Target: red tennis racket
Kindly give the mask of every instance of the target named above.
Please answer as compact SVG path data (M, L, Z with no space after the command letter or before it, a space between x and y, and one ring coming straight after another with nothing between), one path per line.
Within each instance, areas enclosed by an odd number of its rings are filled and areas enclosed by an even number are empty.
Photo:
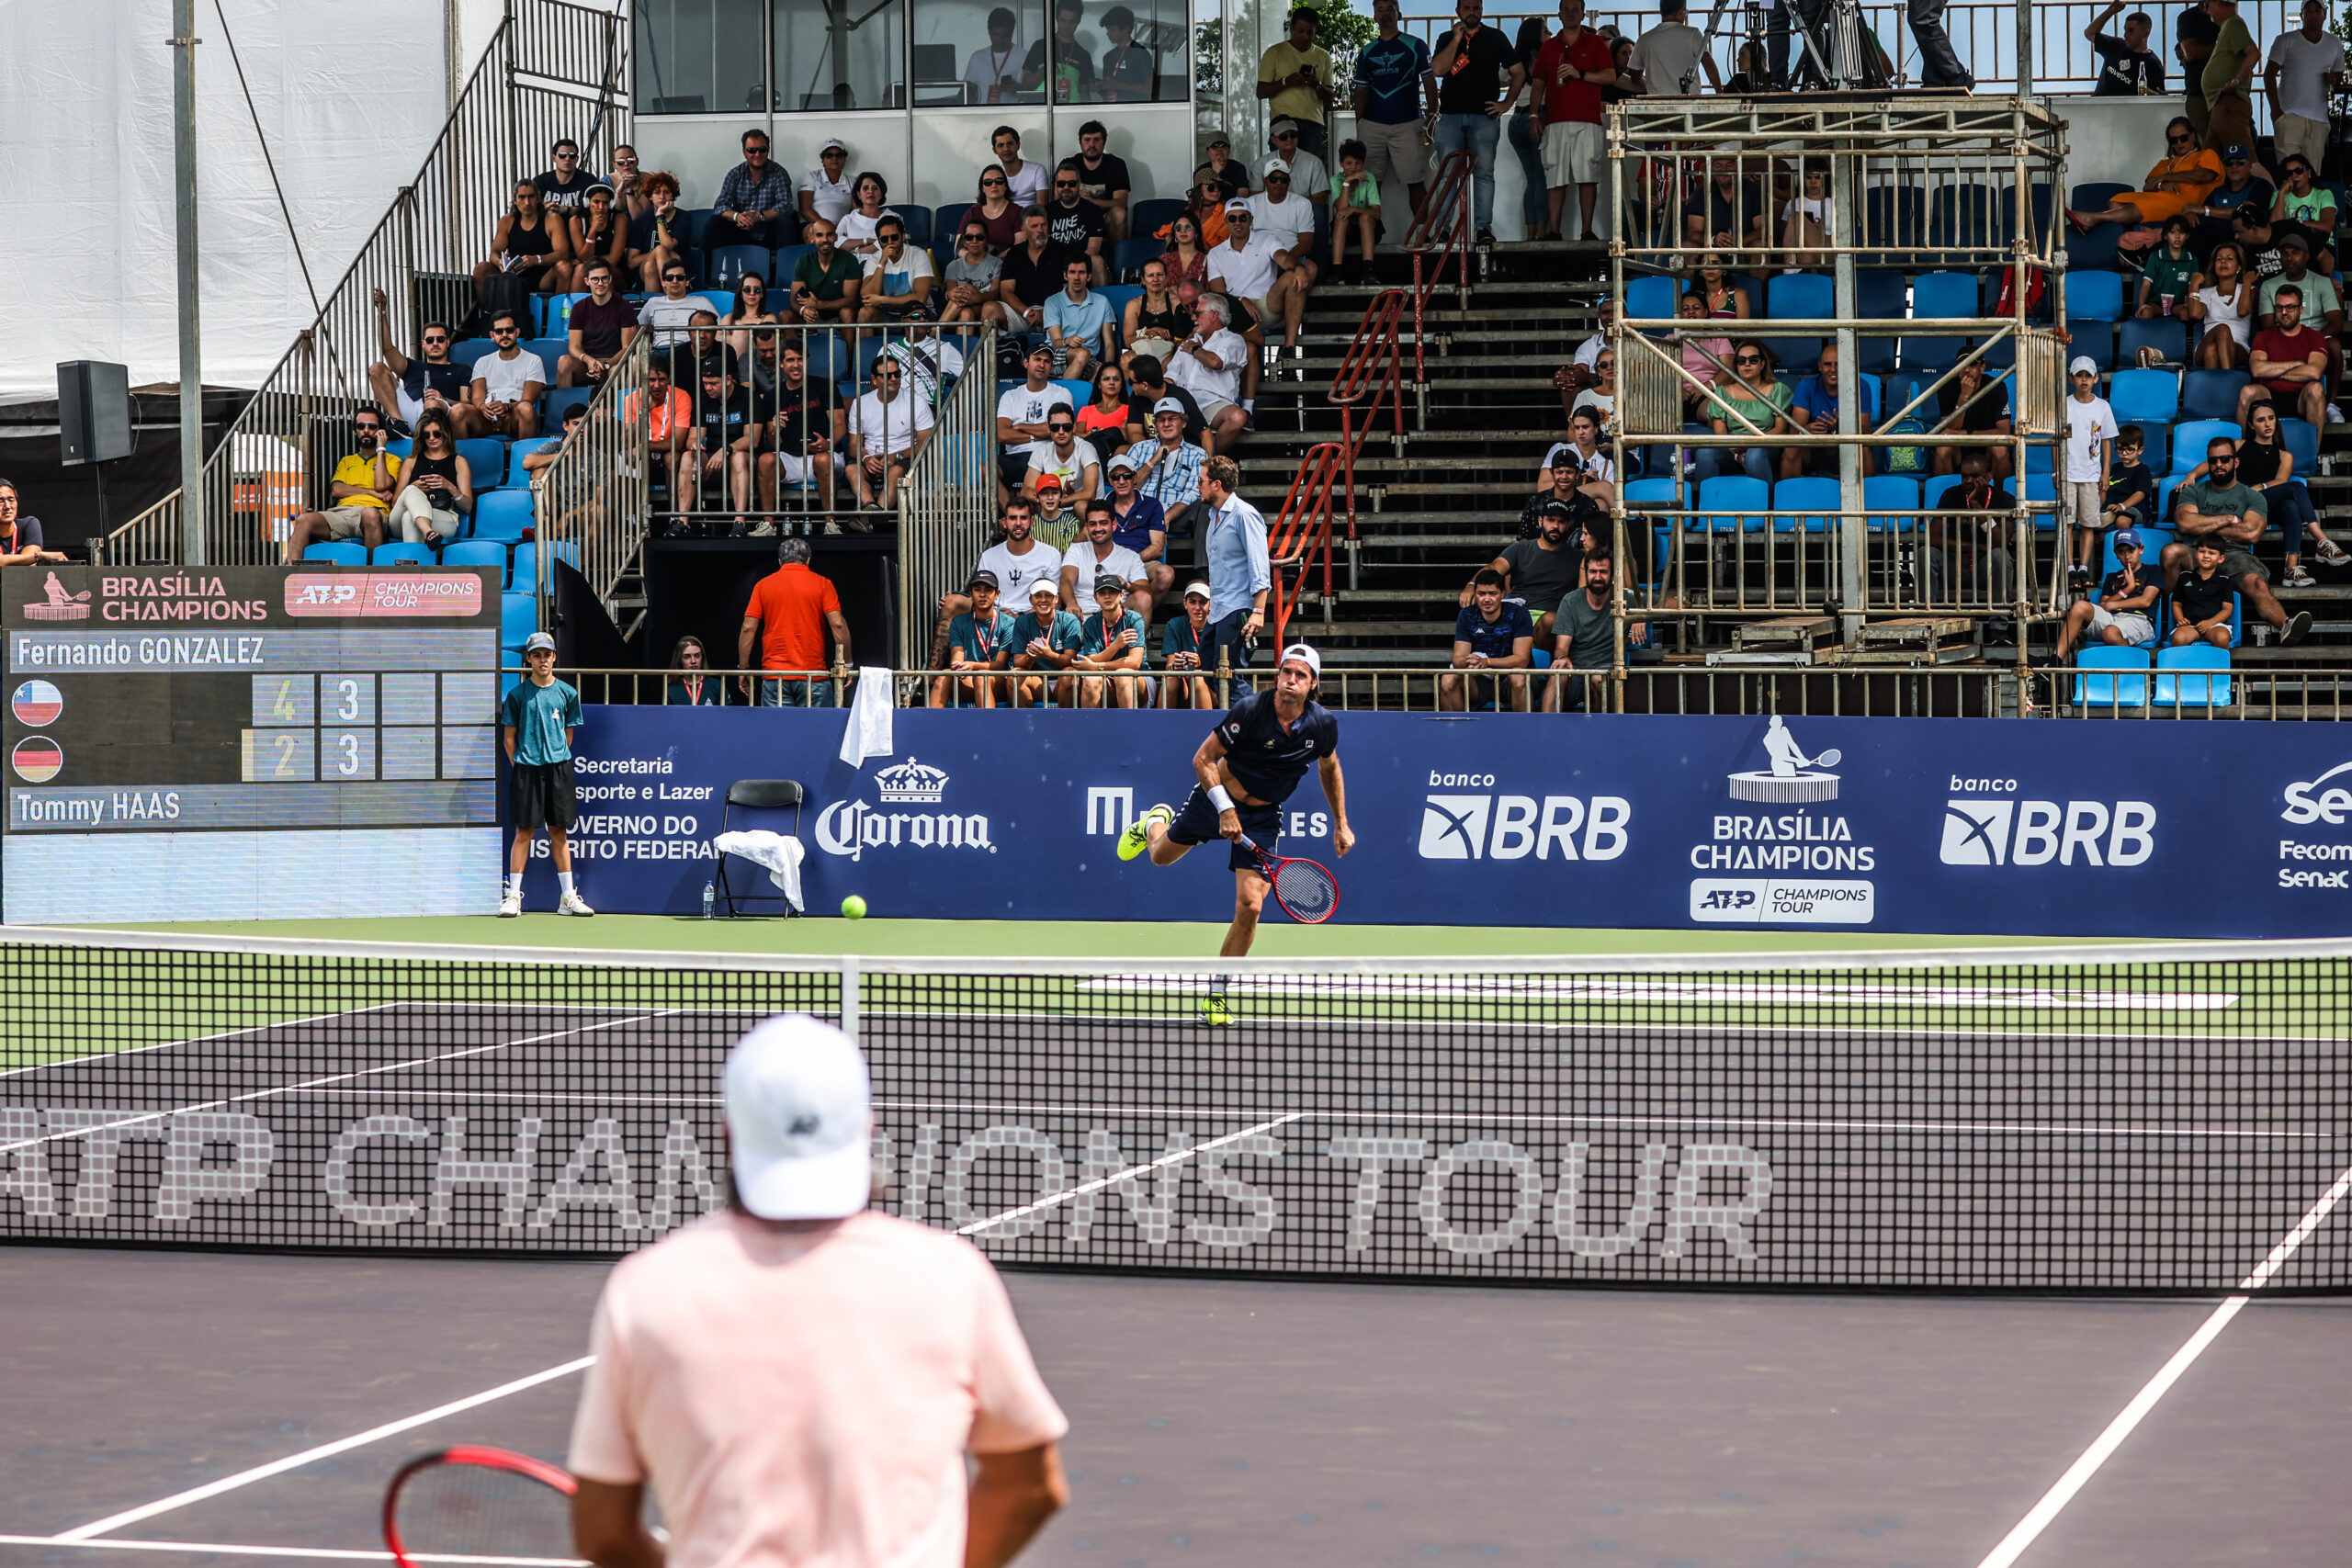
M1238 841L1258 857L1261 874L1271 883L1277 904L1297 923L1313 924L1325 922L1335 913L1339 898L1339 887L1334 874L1317 863L1301 858L1279 858L1269 854L1244 833Z
M387 1491L382 1517L384 1540L398 1568L420 1568L454 1559L577 1561L570 1516L577 1482L564 1470L532 1457L489 1446L460 1445L416 1459L401 1468Z

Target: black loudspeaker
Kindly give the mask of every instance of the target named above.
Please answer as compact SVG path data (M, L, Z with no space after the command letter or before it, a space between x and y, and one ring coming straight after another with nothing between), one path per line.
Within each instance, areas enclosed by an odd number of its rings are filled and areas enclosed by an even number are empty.
M57 369L62 464L69 466L110 461L129 457L133 449L127 366L104 362L78 361L60 363Z

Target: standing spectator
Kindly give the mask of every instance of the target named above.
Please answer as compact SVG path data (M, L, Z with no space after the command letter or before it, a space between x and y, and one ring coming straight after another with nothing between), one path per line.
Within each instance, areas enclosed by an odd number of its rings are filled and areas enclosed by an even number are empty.
M1048 173L1041 164L1022 157L1020 131L1009 125L1000 125L991 133L991 148L997 165L1007 177L1009 199L1019 208L1026 209L1043 201L1048 186Z
M879 221L876 251L865 259L858 320L865 323L888 320L922 321L930 314L930 299L937 281L928 250L906 244L904 220L895 213L886 213Z
M21 513L19 497L13 481L0 478L0 566L66 561L65 553L46 548L41 522L36 517ZM347 457L337 468L340 476L353 460ZM299 558L299 549L289 549L288 561ZM373 412L363 408L362 414Z
M1256 215L1246 197L1227 204L1228 241L1211 252L1209 288L1246 306L1261 333L1278 320L1285 330L1284 347L1294 346L1302 322L1308 282L1306 264L1281 244L1282 234L1261 234L1256 231ZM1257 367L1254 357L1245 368L1244 400L1251 400Z
M1299 146L1299 128L1295 122L1278 118L1268 130L1272 150L1262 159L1259 172L1261 190L1275 170L1284 171L1289 177L1290 194L1309 205L1309 212L1329 201L1329 175L1322 157ZM1299 231L1311 239L1314 231L1311 224ZM1253 208L1263 212L1253 201Z
M674 646L664 692L664 705L723 705L724 681L707 671L706 649L700 638L689 635L680 637Z
M852 209L834 220L838 246L864 261L879 250L879 225L886 213L887 182L878 173L865 170L853 180L854 203Z
M1101 478L1099 451L1091 442L1078 438L1074 412L1065 405L1052 408L1046 415L1047 438L1032 444L1027 449L1027 464L1022 489L1033 498L1038 495L1048 477L1054 480L1066 502L1080 504L1099 493Z
M763 429L758 464L763 512L775 512L779 483L803 487L813 483L818 490L827 534L835 532L835 478L843 413L832 405L828 392L808 380L803 348L796 343L779 346L778 333L758 333L751 361L750 399L752 416ZM865 532L865 525L854 516L850 521L854 532Z
M526 640L525 658L528 674L506 693L500 705L503 746L512 768L511 799L515 827L507 886L497 913L506 919L521 915L524 874L538 829L546 829L560 889L559 914L589 918L594 913L575 888L568 835L577 820L577 790L571 742L583 718L576 688L554 677L556 645L550 635L537 630Z
M965 1568L1004 1568L1068 1497L1055 1443L1069 1425L1038 1377L1001 1284L987 1261L968 1242L870 1210L873 1111L866 1068L854 1045L830 1025L800 1014L764 1021L730 1054L724 1082L730 1179L728 1210L681 1229L612 1269L594 1316L592 1364L572 1430L569 1467L581 1477L572 1512L578 1551L602 1568L656 1568L662 1562L961 1562ZM647 1529L649 1480L668 1530L666 1544Z
M616 208L613 188L600 181L588 188L583 208L571 214L568 220L574 260L568 286L572 292L586 291L586 269L599 258L616 267L627 260L628 221Z
M943 324L967 321L983 325L1003 320L1004 310L997 297L1001 275L1001 259L990 252L988 231L982 224L967 216L964 220L957 249L945 270L946 288L939 320Z
M852 184L845 176L849 151L844 141L837 136L828 136L820 145L818 166L805 172L797 186L796 198L803 227L819 219L836 222L856 205Z
M1073 158L1059 164L1053 180L1053 200L1046 208L1049 241L1068 256L1083 257L1089 264L1091 281L1099 287L1108 281L1103 248L1108 231L1107 223L1101 211L1084 198L1081 173Z
M2240 390L2236 421L2242 427L2247 423L2248 412L2258 399L2291 400L2300 417L2316 426L2327 423L2324 391L2329 363L2329 341L2319 333L2301 324L2303 288L2293 283L2281 283L2273 298L2273 325L2254 336L2250 358L2251 382Z
M2203 73L2220 29L2205 0L2191 0L2176 20L2174 28L2177 52L2183 66L2183 115L2200 135L2206 129L2208 109L2202 82Z
M2163 96L2165 92L2165 65L2162 57L2147 46L2153 28L2153 18L2143 10L2126 16L2120 41L2106 34L2103 28L2121 11L2129 0L2110 0L2082 31L2101 63L2093 96Z
M647 293L658 291L671 270L682 267L690 247L688 215L676 205L680 186L673 175L658 171L642 181L649 209L630 219L628 258Z
M1341 172L1330 181L1332 217L1332 259L1336 276L1343 276L1348 241L1351 227L1359 239L1360 260L1352 280L1362 287L1378 287L1373 252L1382 221L1379 181L1366 171L1367 146L1362 140L1343 141L1339 151Z
M1190 512L1200 500L1200 477L1209 455L1200 446L1185 441L1185 414L1182 405L1173 397L1164 397L1152 403L1151 424L1155 436L1130 448L1126 455L1135 464L1138 495L1159 503L1168 531L1175 532L1181 521L1186 533L1191 531Z
M2080 596L2069 609L2056 642L2055 661L2065 665L2073 649L2095 636L2109 646L2140 646L2154 643L2155 633L2152 616L2160 591L2157 574L2146 569L2143 559L2143 538L2133 527L2119 530L2112 542L2119 570L2107 575L2096 596Z
M804 231L814 248L796 262L790 286L790 311L807 324L820 324L830 320L845 325L854 322L860 307L865 269L858 258L836 248L836 224L820 218Z
M1460 610L1454 629L1449 671L1440 676L1437 705L1441 711L1451 708L1465 712L1489 702L1528 712L1528 669L1532 667L1536 630L1524 604L1504 599L1504 575L1489 567L1475 573L1469 592L1472 603ZM1491 671L1513 671L1503 678L1486 673Z
M740 141L744 159L725 175L714 204L713 243L742 243L777 247L790 243L786 227L779 219L795 209L795 192L789 175L771 163L769 139L764 131L746 130Z
M1942 21L1948 0L1907 0L1907 17L1919 54L1919 85L1927 90L1953 89L1965 92L1973 91L1974 78L1960 64Z
M1301 148L1318 156L1326 147L1326 118L1333 103L1332 63L1329 52L1314 41L1320 16L1313 6L1298 6L1289 15L1288 37L1264 51L1258 65L1257 97L1269 103L1269 114L1296 122Z
M2271 214L2274 241L2283 246L2290 237L2305 240L2312 261L2324 275L2334 271L2333 243L2339 218L2334 191L2317 183L2314 164L2299 153L2282 159L2281 172L2286 183L2275 197Z
M1266 523L1261 511L1237 495L1240 471L1232 457L1218 455L1204 464L1200 484L1206 517L1202 532L1203 562L1213 589L1210 617L1216 635L1204 665L1215 670L1221 653L1237 671L1250 668L1251 645L1264 624L1265 601L1271 586Z
M1550 207L1542 155L1544 93L1536 71L1536 60L1551 35L1547 18L1539 15L1521 17L1513 39L1512 57L1526 73L1531 88L1505 122L1506 137L1521 167L1523 233L1530 241L1562 238L1550 225Z
M1946 491L1942 507L1928 514L1928 594L1936 606L1961 605L1962 596L1972 590L1983 595L1978 604L1996 610L2011 599L2015 497L1991 479L1984 449L1971 447L1961 453L1962 483Z
M759 705L791 706L832 706L834 684L830 677L811 677L798 672L828 671L853 663L850 630L833 584L809 569L811 548L806 538L786 537L778 544L778 570L753 587L739 633L738 668L789 671L795 674L761 680ZM835 648L834 663L827 661L826 636L830 633ZM753 689L748 674L738 682L748 696ZM755 637L761 657L753 661Z
M550 380L545 366L537 355L521 348L521 318L512 310L495 312L490 325L495 351L476 360L466 402L452 412L461 436L534 437L540 431L537 400Z
M2109 521L2104 501L2112 466L2113 442L2120 430L2110 405L2098 394L2099 373L2096 360L2082 355L2070 364L2072 395L2067 404L2066 488L2061 520L2074 531L2077 549L2070 581L2075 587L2086 587L2093 579L2093 562L2098 538Z
M1533 636L1545 648L1551 645L1557 606L1581 579L1583 530L1575 525L1576 509L1571 500L1551 493L1538 497L1532 533L1506 547L1486 569L1500 575L1503 594L1521 603L1533 620ZM1476 585L1475 578L1464 587L1457 605L1471 608Z
M598 175L582 166L579 147L567 136L553 142L551 149L552 168L535 176L532 182L540 192L544 208L550 213L569 219L584 211L589 190L604 183Z
M1200 192L1207 182L1216 182L1215 197L1201 204L1216 211L1222 211L1228 197L1250 195L1250 169L1233 152L1233 141L1221 130L1209 139L1207 162L1194 165L1193 171L1193 189ZM1204 230L1207 244L1216 244L1216 236Z
M1080 195L1103 219L1109 242L1114 245L1127 237L1127 210L1133 179L1124 160L1106 152L1107 130L1102 121L1091 118L1080 127L1080 154L1064 162L1063 167L1073 169L1079 175ZM1145 51L1115 43L1121 29L1115 19L1126 7L1115 6L1104 17L1104 28L1114 38L1114 49L1105 55L1104 86L1109 88L1114 58L1125 62L1118 67L1124 73L1139 62L1148 73L1152 57ZM1134 17L1128 11L1125 26L1131 33ZM1140 99L1150 97L1148 80Z
M377 314L381 360L368 367L368 377L379 408L390 412L402 431L413 426L429 407L451 411L463 402L469 379L465 368L450 360L455 333L447 322L428 320L420 330L421 355L413 359L401 352L392 338L387 295L380 288L373 290L372 300Z
M503 274L518 276L526 292L559 290L568 276L571 253L567 220L549 217L543 206L537 186L527 179L514 184L512 209L495 225L489 258L475 266L473 276L475 297L487 303L491 279Z
M966 101L978 104L993 105L1020 101L1022 70L1015 39L1019 19L1012 9L1000 6L991 9L987 18L988 45L971 53L961 79L973 89Z
M2228 551L2220 536L2206 534L2188 547L2188 570L2182 571L2171 587L2176 623L2170 641L2177 647L2206 643L2225 649L2231 645L2236 597L2224 564ZM2168 555L2183 547L2167 547Z
M1010 328L1017 332L1044 333L1046 302L1065 285L1064 252L1049 239L1049 218L1044 207L1032 205L1023 214L1023 241L1004 254L999 289Z
M993 672L1008 670L1016 645L1014 618L999 607L1000 582L993 573L984 570L976 570L967 584L967 595L971 608L953 618L949 630L948 671L929 682L928 705L936 709L966 705L993 709L1004 682Z
M1159 502L1136 491L1137 460L1123 451L1113 456L1107 465L1114 528L1113 537L1115 544L1135 552L1143 568L1147 583L1131 597L1130 604L1143 616L1148 629L1158 597L1174 583L1174 572L1166 561L1167 521Z
M329 485L329 508L304 512L292 519L282 558L288 566L300 560L311 542L359 537L370 551L384 542L399 464L385 452L386 434L381 412L373 405L361 405L353 417L355 452L339 460ZM45 559L64 560L64 555L45 550L38 519L17 519L17 498L13 484L0 483L0 564L24 564Z
M2192 294L2180 309L2194 341L2191 367L2205 368L2241 368L2245 365L2258 295L2242 247L2233 240L2215 247L2205 270L2192 278ZM2237 216L2241 221L2250 214L2243 208Z
M1706 35L1687 21L1687 0L1661 0L1658 24L1638 36L1630 65L1640 77L1649 96L1696 95L1699 76L1702 72L1709 89L1720 93L1723 89L1718 71L1710 53Z
M1034 43L1024 59L1021 81L1024 91L1034 92L1043 88L1048 100L1058 104L1075 104L1090 100L1093 95L1093 63L1088 50L1077 39L1076 30L1083 13L1082 0L1054 0L1054 28L1051 37Z
M2251 143L2254 139L2251 102L2252 84L2260 51L2240 15L2237 0L2207 0L2207 11L2218 24L2218 33L2202 72L2202 89L2207 107L2207 120L2199 132L2207 147L2221 147L2234 143Z
M1136 17L1126 5L1113 5L1102 17L1102 27L1110 46L1104 50L1096 81L1096 96L1102 102L1150 102L1157 97L1157 56L1135 42ZM1124 210L1119 223L1114 225L1114 239L1124 237ZM1081 127L1081 146L1085 140L1085 130Z
M2181 538L2163 549L2160 562L2169 588L2183 576L2199 547L2220 552L2218 564L2225 581L2244 593L2257 615L2279 632L2280 646L2293 646L2308 634L2312 618L2307 611L2289 617L2269 589L2267 575L2251 553L2251 546L2260 538L2268 523L2267 498L2244 482L2239 473L2235 441L2218 435L2208 443L2204 479L2184 481L2173 490L2173 523Z
M615 361L626 354L639 331L638 309L616 295L614 264L600 256L587 265L584 279L590 298L573 304L568 324L569 352L560 358L557 385L566 388L600 385Z
M1077 657L1085 638L1082 620L1077 615L1059 609L1058 587L1055 579L1041 576L1029 585L1029 611L1014 618L1012 640L1012 699L1013 707L1072 705L1069 681L1062 676Z
M1170 620L1163 629L1161 654L1165 671L1159 693L1159 705L1166 708L1206 708L1216 706L1214 687L1204 675L1186 675L1211 668L1205 660L1212 656L1216 638L1209 617L1212 594L1208 583L1196 581L1188 584L1182 597L1183 614Z
M2275 39L2265 73L2266 90L2274 122L2273 145L2280 159L2299 155L2314 168L2324 164L2330 118L2329 105L2342 85L2346 72L2346 50L2342 39L2327 29L2329 8L2319 0L2305 0L2301 8L2301 28Z
M1117 542L1117 517L1113 502L1099 495L1082 503L1083 535L1066 549L1059 573L1061 598L1074 605L1088 603L1093 584L1107 575L1118 577L1125 586L1122 593L1141 594L1149 589L1149 574L1136 551Z
M640 170L639 154L631 144L618 144L613 151L614 170L610 182L615 191L617 209L626 220L633 220L650 209L650 200L644 189L644 175Z
M1074 430L1074 404L1068 389L1056 384L1052 378L1052 349L1047 344L1032 344L1024 356L1025 382L999 395L996 417L1001 482L1007 492L1020 490L1024 485L1032 444L1050 440L1052 412L1057 407L1072 412Z
M1238 439L1247 422L1247 413L1238 403L1240 374L1249 351L1242 338L1226 325L1231 307L1217 293L1204 294L1194 306L1196 326L1192 335L1180 343L1165 372L1170 382L1190 391L1199 405L1208 436L1222 450Z
M860 503L868 510L897 511L899 489L910 467L927 441L934 423L931 406L904 389L903 367L894 357L877 356L872 369L873 390L860 396L850 412L847 427L851 475Z
M689 272L684 261L671 261L660 276L661 294L646 299L638 309L638 326L651 334L650 344L658 358L661 351L686 347L692 341L691 325L695 315L708 312L716 320L716 309L708 299L688 291Z
M1432 130L1432 146L1442 156L1468 148L1474 153L1473 200L1476 243L1491 246L1495 158L1501 125L1526 83L1528 73L1498 30L1483 26L1483 0L1457 0L1457 25L1440 36L1430 71L1438 96L1439 114Z
M1366 150L1365 167L1376 182L1394 177L1406 186L1411 209L1417 211L1422 203L1429 167L1428 146L1423 116L1423 85L1430 79L1429 49L1420 39L1399 31L1399 0L1374 0L1372 10L1378 36L1357 54L1351 85L1359 137Z
M1097 610L1084 619L1080 650L1072 666L1073 672L1091 672L1093 678L1078 677L1077 695L1080 707L1136 706L1136 681L1131 673L1109 674L1113 671L1138 671L1144 667L1146 630L1143 618L1127 606L1128 587L1116 573L1106 572L1094 580L1093 592Z

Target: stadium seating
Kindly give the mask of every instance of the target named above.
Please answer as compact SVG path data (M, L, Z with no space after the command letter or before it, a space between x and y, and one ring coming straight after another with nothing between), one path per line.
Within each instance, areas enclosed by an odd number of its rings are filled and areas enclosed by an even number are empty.
M2120 242L2127 231L2124 225L2111 222L2094 224L2087 233L2067 232L2065 244L2071 264L2089 268L2106 267L2117 261Z
M1820 274L1796 273L1773 276L1767 281L1767 315L1768 319L1813 320L1831 320L1837 317L1833 279Z
M1699 488L1699 513L1711 515L1693 516L1693 524L1710 532L1764 531L1770 524L1770 494L1768 483L1746 475L1721 475L1703 479Z
M542 401L542 428L560 433L563 415L571 407L589 405L595 394L595 388L555 388L545 393ZM520 482L519 472L510 466L509 482Z
M574 305L591 297L585 293L569 292L534 296L535 330L538 334L568 340L568 323L570 312Z
M1865 192L1863 231L1866 244L1875 248L1917 248L1925 245L1928 229L1928 207L1926 191L1909 186L1894 188L1875 186Z
M737 243L720 246L711 251L703 270L704 279L712 285L732 289L747 276L760 276L764 282L772 280L775 254L766 246Z
M485 337L461 340L451 348L451 362L460 367L470 378L474 365L481 358L497 351L497 345L493 340Z
M2130 319L2120 322L2116 362L2126 367L2136 367L2143 348L2154 347L2166 363L2179 364L2187 359L2187 336L2185 323L2177 318Z
M2238 369L2190 369L2182 377L2180 412L2190 420L2235 421L2240 392L2252 380L2249 372Z
M499 488L517 488L527 489L529 477L523 467L523 459L531 454L561 445L560 434L513 441L507 448L507 467L503 483L495 487L477 485L478 490ZM560 416L551 407L548 412L550 423Z
M2117 370L2110 382L2107 397L2119 423L2169 423L2177 416L2179 402L2179 376L2172 370L2133 368Z
M1626 288L1627 316L1634 319L1672 319L1675 315L1680 290L1677 280L1669 276L1641 276L1629 281Z
M2217 418L2185 420L2172 430L2173 447L2171 470L2174 475L2186 475L2205 460L2208 444L2217 436L2226 436L2233 440L2243 439L2243 431L2234 422Z
M2316 471L2319 434L2317 427L2298 417L2281 417L2279 423L2280 441L2294 459L2294 476L2299 479L2308 479Z
M1917 508L1920 504L1920 486L1917 479L1905 475L1875 475L1863 479L1864 508L1874 511L1899 508ZM1919 522L1915 515L1871 518L1868 525L1871 532L1906 532L1915 529Z
M367 565L368 551L363 544L354 541L315 542L305 547L302 560L356 566Z
M1913 319L1958 319L1974 317L1979 313L1979 281L1973 273L1935 272L1918 274L1912 281ZM1959 359L1962 340L1955 337L1905 337L1901 341L1901 358L1906 368L1941 372Z
M1812 513L1816 508L1825 513L1836 513L1841 504L1840 480L1824 476L1806 476L1779 480L1772 489L1772 507L1775 512L1808 513L1804 515L1775 518L1776 532L1826 533L1828 525L1828 516Z
M1780 371L1800 375L1810 374L1817 367L1824 339L1816 336L1776 336L1758 333L1759 338L1771 352Z
M2229 651L2206 642L2185 646L2165 646L2155 657L2156 673L2152 703L2158 707L2220 706L2232 703ZM2233 647L2236 646L2236 626L2233 621Z
M383 544L368 553L368 564L379 566L396 565L434 565L434 554L425 545L403 543Z
M514 547L511 581L516 591L536 592L538 580L540 545L526 540ZM580 547L578 540L564 540L547 547L549 561L561 561L578 570L580 559Z
M1183 198L1155 198L1131 203L1129 234L1135 236L1151 236L1185 210L1187 203Z
M498 488L503 481L506 463L506 446L503 441L493 437L463 440L457 443L457 453L466 460L473 487L478 491Z
M716 230L717 214L714 209L684 209L687 245L697 250L707 250L724 242L723 235Z
M2137 187L2126 183L2108 181L2081 182L2072 188L2070 205L2075 210L2090 213L2105 210L2116 196L2132 191Z
M2124 314L2124 283L2119 273L2101 270L2068 271L2066 284L2066 309L2070 321L2113 321Z
M2072 659L2084 671L2075 678L2074 704L2081 707L2139 707L2147 702L2152 659L2148 649L2096 643L2078 649Z
M1126 346L1124 330L1124 314L1125 306L1128 301L1141 297L1142 291L1140 286L1118 283L1114 283L1093 290L1104 299L1110 307L1115 340L1123 349Z
M2142 460L2153 475L2160 477L2167 473L2170 446L2170 426L2159 422L2149 422L2140 424L2146 444ZM2133 422L2119 418L2119 425Z
M933 209L925 207L909 205L890 207L888 210L899 217L904 227L906 243L910 245L928 249L933 245L934 235L934 218Z
M1165 254L1166 246L1164 243L1148 236L1121 241L1114 247L1110 270L1114 276L1123 279L1139 281L1141 266Z
M501 589L506 584L509 567L508 547L500 540L478 538L453 542L444 547L441 563L446 566L476 566L492 568L498 572Z
M965 213L974 204L967 202L953 202L940 205L935 209L933 233L944 254L956 250L957 239Z
M510 592L501 595L502 645L508 649L518 650L530 635L538 629L537 597L532 592Z
M1922 481L1923 508L1929 511L1939 510L1943 504L1945 493L1961 483L1963 476L1957 474L1929 476Z
M499 490L477 496L472 519L471 538L519 542L525 529L534 527L535 518L532 496L526 490Z

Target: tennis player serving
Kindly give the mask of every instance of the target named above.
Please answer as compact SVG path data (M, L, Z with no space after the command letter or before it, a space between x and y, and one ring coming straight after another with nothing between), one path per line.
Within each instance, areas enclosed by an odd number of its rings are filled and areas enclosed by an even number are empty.
M1229 859L1236 883L1235 911L1220 955L1238 958L1250 953L1270 882L1264 868L1272 862L1282 830L1283 805L1313 765L1332 811L1334 849L1344 857L1355 840L1347 818L1336 716L1311 699L1319 679L1319 655L1304 643L1291 645L1281 653L1274 689L1244 696L1204 739L1192 761L1197 782L1179 811L1156 804L1125 830L1117 849L1126 861L1148 851L1154 865L1172 865L1198 844L1220 838L1232 843ZM1232 1022L1222 976L1204 1004L1204 1017L1213 1026Z

